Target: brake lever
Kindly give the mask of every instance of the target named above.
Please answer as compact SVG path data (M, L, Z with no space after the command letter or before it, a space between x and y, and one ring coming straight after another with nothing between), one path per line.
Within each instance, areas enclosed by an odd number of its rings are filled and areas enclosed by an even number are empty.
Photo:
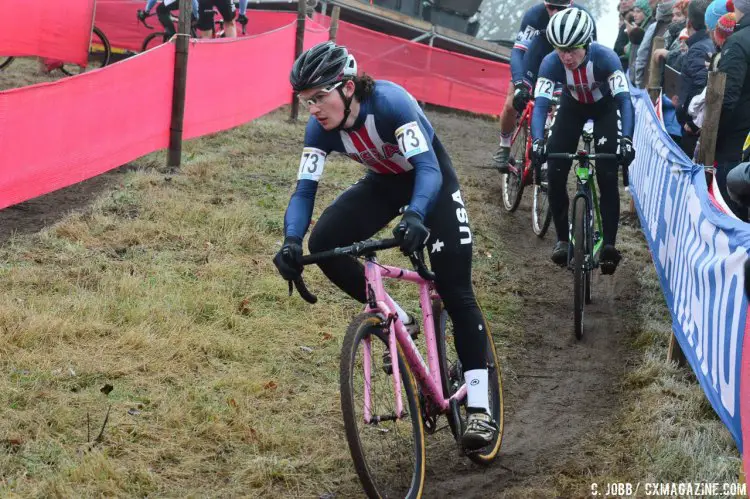
M413 253L409 258L416 269L418 274L424 279L430 281L434 281L436 277L434 273L427 268L424 262L424 258L423 249Z

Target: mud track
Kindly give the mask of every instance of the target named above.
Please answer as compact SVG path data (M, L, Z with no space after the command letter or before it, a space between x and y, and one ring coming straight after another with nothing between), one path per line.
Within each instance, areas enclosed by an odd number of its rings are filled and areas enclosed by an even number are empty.
M513 272L506 288L522 298L522 315L518 318L520 343L510 345L504 371L512 374L504 376L505 416L505 438L499 459L490 467L482 468L450 452L443 456L430 456L425 497L529 497L529 490L554 490L553 476L563 470L566 460L576 459L577 447L587 436L605 427L620 404L619 384L630 354L627 341L638 293L636 276L641 264L625 256L615 276L594 275L594 303L586 309L586 331L583 341L575 341L572 331L572 275L550 263L549 258L555 235L553 226L543 241L535 237L530 226L530 192L526 192L518 211L510 215L501 208L500 175L486 167L495 146L497 122L432 111L429 116L452 158L464 190L469 192L468 211L483 210L484 230L502 245L503 265ZM99 177L4 210L0 211L0 242L4 242L15 233L31 233L55 222L71 210L83 209L99 194L120 183L126 166ZM504 299L509 291L499 289L497 299ZM506 332L494 331L501 337Z

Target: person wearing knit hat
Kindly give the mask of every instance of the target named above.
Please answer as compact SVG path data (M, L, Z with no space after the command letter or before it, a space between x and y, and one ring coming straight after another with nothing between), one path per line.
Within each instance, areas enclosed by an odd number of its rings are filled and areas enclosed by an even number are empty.
M713 31L721 17L730 11L727 5L727 0L714 0L708 7L705 14L705 21L706 27L709 31Z
M652 16L653 12L648 0L637 0L634 6L634 14L636 18L635 20L637 25L643 27L645 23L649 22ZM639 11L644 15L640 19L637 11Z
M726 40L734 31L736 24L736 17L733 12L729 12L721 17L712 32L712 36L715 44L720 50Z

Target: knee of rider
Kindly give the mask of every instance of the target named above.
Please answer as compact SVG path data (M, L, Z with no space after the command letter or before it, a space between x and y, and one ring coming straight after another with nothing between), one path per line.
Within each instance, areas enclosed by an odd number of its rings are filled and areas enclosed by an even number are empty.
M308 242L308 248L311 253L315 253L332 249L338 245L334 238L331 237L332 233L319 225L316 225L311 232Z
M466 310L472 308L478 308L475 296L472 290L455 290L450 292L441 292L440 295L446 310L450 313L456 310Z

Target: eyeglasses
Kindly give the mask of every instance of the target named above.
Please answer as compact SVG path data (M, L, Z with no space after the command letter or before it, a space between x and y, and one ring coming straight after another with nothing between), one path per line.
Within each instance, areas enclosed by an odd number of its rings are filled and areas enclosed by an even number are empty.
M312 106L320 106L325 98L334 90L341 86L343 82L341 81L322 89L315 94L311 97L306 99L299 96L299 100L306 109Z
M570 7L571 6L565 6L550 4L545 3L545 5L549 10L557 12L564 10Z
M576 45L578 46L566 47L556 47L554 48L564 53L571 53L578 49L585 48L585 45Z

